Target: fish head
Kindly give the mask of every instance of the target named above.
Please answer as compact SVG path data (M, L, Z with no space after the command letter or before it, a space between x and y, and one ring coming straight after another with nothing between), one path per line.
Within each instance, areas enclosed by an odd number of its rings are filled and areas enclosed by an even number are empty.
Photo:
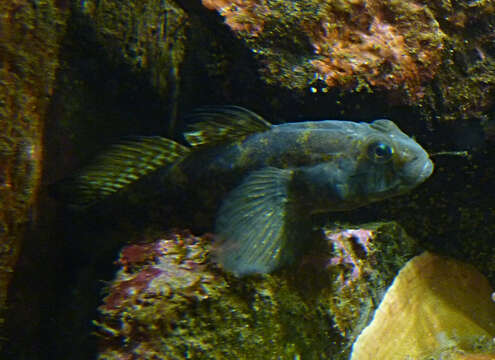
M377 201L393 196L408 192L423 182L432 174L434 166L428 154L415 140L404 133L391 120L379 119L370 124L363 124L362 132L356 134L355 140L356 162L348 178L350 195L359 198L361 203L365 203Z

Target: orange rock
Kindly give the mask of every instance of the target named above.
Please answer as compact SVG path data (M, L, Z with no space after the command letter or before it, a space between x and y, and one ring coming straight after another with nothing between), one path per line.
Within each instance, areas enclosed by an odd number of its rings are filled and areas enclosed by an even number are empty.
M289 88L304 89L320 82L331 88L336 87L347 89L379 88L404 93L408 101L413 102L424 97L424 84L433 78L441 64L443 44L446 37L432 11L425 3L414 0L354 0L350 1L304 0L293 0L290 5L282 0L267 1L261 0L202 0L202 4L209 9L218 11L225 19L225 23L236 33L247 41L249 47L261 58L264 65L263 76L268 83L278 83Z
M495 356L486 353L489 349L493 350L493 338L495 334L495 304L492 299L493 290L485 277L470 265L426 252L410 260L399 273L385 295L371 322L359 336L353 346L351 360L379 359L384 360L417 360L429 358L476 360L495 359Z

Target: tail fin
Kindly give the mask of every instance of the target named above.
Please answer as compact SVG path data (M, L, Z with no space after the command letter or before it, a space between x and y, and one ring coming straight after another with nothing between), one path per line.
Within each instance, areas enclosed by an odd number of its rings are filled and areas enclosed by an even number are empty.
M77 207L86 207L118 191L160 167L174 163L188 154L190 149L171 140L161 137L154 136L152 137L140 137L117 144L97 157L94 162L74 176L52 185L49 190L53 196Z

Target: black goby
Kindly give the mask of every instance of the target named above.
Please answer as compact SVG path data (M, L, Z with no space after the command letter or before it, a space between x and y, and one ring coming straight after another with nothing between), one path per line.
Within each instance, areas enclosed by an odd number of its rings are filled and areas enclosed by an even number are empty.
M98 158L94 164L84 169L71 180L72 196L75 204L86 206L114 193L150 173L159 173L163 187L218 204L214 230L221 243L217 251L217 260L227 270L239 276L255 273L266 273L293 261L299 252L305 234L311 231L310 216L314 213L349 210L407 192L426 180L433 172L433 164L427 152L413 139L402 132L392 121L382 119L367 123L336 120L313 121L273 125L249 110L235 106L199 109L192 115L198 119L184 135L190 146L184 146L163 137L143 137L116 145Z

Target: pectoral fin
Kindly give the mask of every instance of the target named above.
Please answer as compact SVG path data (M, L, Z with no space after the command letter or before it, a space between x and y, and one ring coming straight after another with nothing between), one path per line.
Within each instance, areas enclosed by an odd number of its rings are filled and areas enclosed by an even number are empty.
M289 185L293 171L274 168L269 167L255 172L247 177L244 182L232 191L224 201L219 211L216 223L216 233L223 242L218 251L218 260L225 269L239 276L255 273L267 273L292 260L293 256L290 235L291 205L289 199Z

